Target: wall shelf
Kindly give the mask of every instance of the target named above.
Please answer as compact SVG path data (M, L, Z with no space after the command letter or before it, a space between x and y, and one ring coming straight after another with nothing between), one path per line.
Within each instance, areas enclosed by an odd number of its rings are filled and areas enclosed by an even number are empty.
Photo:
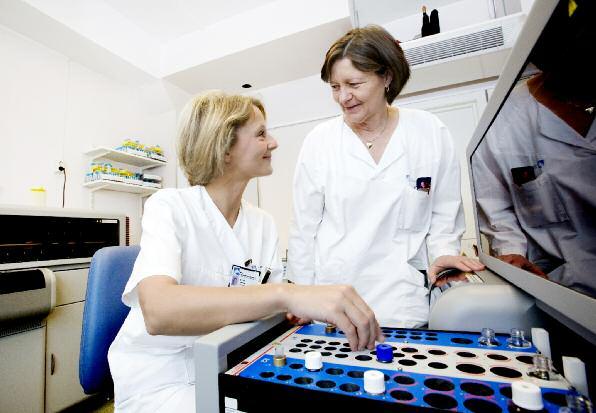
M93 192L99 190L109 190L121 192L127 192L132 193L139 194L143 196L148 196L158 191L158 188L147 187L140 185L131 184L112 181L106 180L97 180L84 183L83 186L90 189Z
M117 150L104 147L98 147L85 152L85 154L95 160L100 159L100 158L130 165L138 167L142 170L148 169L165 165L168 163L167 162L154 159Z
M140 155L133 154L105 147L96 147L84 153L91 158L92 162L100 159L124 164L136 167L142 172L145 170L166 165L167 162L150 158ZM100 179L98 180L90 181L83 184L83 186L89 189L92 193L99 190L107 190L132 193L141 195L143 197L148 196L159 190L158 188L122 182L114 181L106 179Z

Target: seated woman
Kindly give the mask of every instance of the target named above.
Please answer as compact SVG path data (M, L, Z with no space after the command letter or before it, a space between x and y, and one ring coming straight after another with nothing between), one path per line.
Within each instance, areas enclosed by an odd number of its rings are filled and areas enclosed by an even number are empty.
M303 286L281 283L281 266L277 253L278 237L271 215L241 200L249 179L272 174L271 155L278 143L267 132L263 104L252 97L227 95L214 91L193 98L182 114L178 139L179 162L192 187L160 190L146 201L142 225L141 250L123 294L123 301L131 310L109 351L108 357L114 384L116 412L195 412L194 382L195 378L192 346L197 337L229 324L259 319L273 313L288 312L302 321L314 319L335 324L344 331L353 350L373 347L376 340L383 338L373 312L351 286ZM259 276L256 280L243 279L247 286L232 288L232 269L235 265L252 267ZM271 273L266 284L264 278L267 272Z

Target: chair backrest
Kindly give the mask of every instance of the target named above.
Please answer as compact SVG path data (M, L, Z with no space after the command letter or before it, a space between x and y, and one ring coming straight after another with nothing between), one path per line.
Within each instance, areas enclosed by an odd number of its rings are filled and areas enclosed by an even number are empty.
M79 367L79 379L85 394L91 394L111 389L112 383L107 357L108 350L129 312L129 308L122 303L121 296L132 271L136 259L140 250L139 246L120 246L102 248L95 253L92 259L88 277L81 336Z

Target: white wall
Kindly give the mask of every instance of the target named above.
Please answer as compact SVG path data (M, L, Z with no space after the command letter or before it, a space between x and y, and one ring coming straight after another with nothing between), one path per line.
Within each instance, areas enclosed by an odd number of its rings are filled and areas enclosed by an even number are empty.
M47 207L61 207L62 176L57 173L58 162L63 161L67 170L66 199L65 206L69 208L86 209L92 207L99 211L107 211L125 214L131 217L131 242L138 242L140 234L141 199L138 195L100 190L92 195L82 184L90 160L82 153L95 146L117 147L125 137L135 136L147 144L158 144L164 148L169 164L153 171L163 176L165 186L176 186L176 166L173 142L176 119L176 107L185 94L159 81L151 87L138 88L125 85L97 73L0 25L0 91L0 140L3 151L3 164L0 170L0 204L29 204L31 200L29 189L33 186L44 186L47 191Z
M331 97L329 85L321 81L319 74L255 91L250 94L262 100L265 106L269 131L278 142L278 149L273 153L272 160L273 174L267 177L259 178L259 206L271 213L275 219L280 238L279 250L282 257L286 256L287 242L292 204L292 182L296 160L303 141L306 135L316 124L340 113L339 108Z

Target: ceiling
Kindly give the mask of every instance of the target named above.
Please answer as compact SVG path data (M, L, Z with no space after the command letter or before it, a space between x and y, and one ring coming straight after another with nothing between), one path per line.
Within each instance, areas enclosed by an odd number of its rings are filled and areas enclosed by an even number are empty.
M327 47L357 23L362 26L372 22L380 24L406 16L420 13L421 0L193 0L0 0L0 23L98 72L127 83L140 86L164 80L191 94L207 89L219 88L232 92L244 92L242 85L247 83L258 89L318 74ZM461 0L423 0L429 8L439 7Z
M329 44L350 29L350 0L231 0L219 1L197 0L0 0L0 23L94 70L121 81L141 86L151 82L165 80L191 94L207 89L219 88L232 92L244 92L242 85L249 82L256 89L316 74Z
M262 6L275 1L276 0L227 0L223 1L203 0L104 0L107 4L135 25L161 43L168 42L186 34L203 29L220 21L228 18Z

